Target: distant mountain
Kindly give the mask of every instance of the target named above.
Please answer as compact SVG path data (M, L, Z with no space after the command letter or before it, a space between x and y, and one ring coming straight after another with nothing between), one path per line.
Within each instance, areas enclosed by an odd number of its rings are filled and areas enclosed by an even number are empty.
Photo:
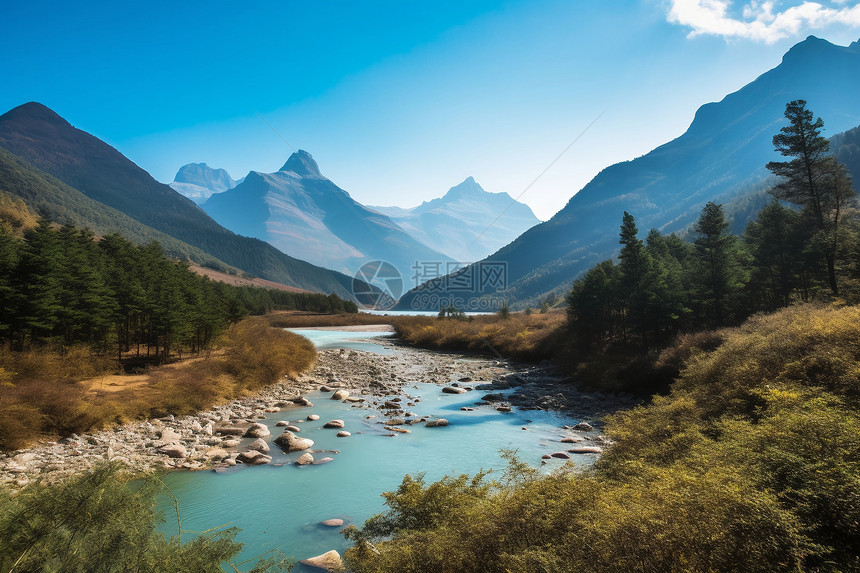
M175 177L173 182L168 185L184 196L190 199L199 205L203 203L213 194L222 192L231 189L245 179L234 180L226 170L220 168L214 169L210 167L205 163L189 163L180 168Z
M540 222L528 206L515 200L506 193L491 193L484 190L471 176L451 189L443 196L410 209L404 209L396 207L369 207L388 216L403 229L423 243L449 256L459 262L470 263L484 258L510 242L527 230Z
M301 150L291 155L279 172L271 173L250 172L242 183L227 191L213 195L201 207L217 221L235 232L263 240L286 252L292 252L313 263L353 274L365 263L376 260L387 261L396 267L407 285L411 279L415 261L448 263L452 259L419 242L387 217L356 202L349 194L322 175L316 162L309 153Z
M830 135L860 124L860 41L843 48L811 36L786 52L781 64L718 103L702 105L685 134L639 158L610 166L601 172L567 203L552 219L534 227L484 261L507 266L507 287L504 296L521 304L533 304L549 294L565 292L578 274L618 251L618 228L624 210L634 215L643 234L653 227L665 232L680 231L695 221L706 201L733 202L766 185L769 174L764 167L769 160L780 159L773 150L772 138L784 124L785 103L795 99L806 99L809 109L823 119ZM475 304L473 300L497 294L477 291L457 293L466 308ZM413 292L401 299L400 307L422 306L422 299Z
M190 245L234 267L278 283L318 292L334 293L344 297L352 296L352 278L288 256L262 241L237 235L220 226L192 202L169 187L156 181L145 171L108 145L90 134L75 128L50 109L40 104L31 102L15 108L0 117L0 146L40 170L49 174L93 200L123 213L136 221Z

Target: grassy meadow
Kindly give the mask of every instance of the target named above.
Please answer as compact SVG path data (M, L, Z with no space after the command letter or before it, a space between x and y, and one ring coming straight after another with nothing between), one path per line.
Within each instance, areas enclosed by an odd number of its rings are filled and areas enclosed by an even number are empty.
M22 352L0 350L0 373L3 390L0 394L0 449L11 450L25 447L37 439L93 430L127 421L167 415L183 415L207 409L216 404L240 397L275 382L286 375L296 375L312 367L317 358L312 343L299 336L270 326L263 317L252 317L233 325L219 338L211 352L163 366L151 367L139 374L118 374L118 364L110 357L98 354L85 347L77 347L61 352L43 348Z

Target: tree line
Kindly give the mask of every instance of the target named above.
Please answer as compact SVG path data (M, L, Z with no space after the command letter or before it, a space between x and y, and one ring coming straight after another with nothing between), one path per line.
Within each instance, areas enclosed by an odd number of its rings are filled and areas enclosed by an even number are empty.
M163 360L175 353L200 351L209 347L215 336L230 324L250 314L261 314L274 310L302 310L314 312L357 312L356 304L333 295L290 292L249 286L239 287L213 281L190 270L188 264L168 259L157 242L139 246L116 234L97 239L91 231L69 225L58 227L43 218L20 239L7 232L0 233L0 341L17 350L40 344L54 343L63 345L86 344L103 352L115 352L119 358L132 356Z
M664 344L680 332L738 324L752 314L817 299L857 300L860 263L860 232L851 178L846 168L829 151L829 141L821 135L823 121L812 114L802 99L787 103L785 113L788 123L773 139L775 149L789 160L769 162L766 167L780 179L770 192L774 200L760 212L739 237L728 232L729 225L721 205L714 202L707 203L693 228L696 238L691 244L674 234L664 235L653 228L642 241L633 216L624 211L620 232L621 249L617 263L609 259L598 264L576 281L568 297L568 322L577 344L592 350L618 344L629 347L650 348Z

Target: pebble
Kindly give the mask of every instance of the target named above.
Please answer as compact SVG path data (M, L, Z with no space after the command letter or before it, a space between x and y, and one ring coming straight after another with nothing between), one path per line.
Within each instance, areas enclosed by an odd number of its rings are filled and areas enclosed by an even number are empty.
M580 447L567 450L568 452L576 454L599 454L603 452L602 448L595 446L583 446L585 447Z

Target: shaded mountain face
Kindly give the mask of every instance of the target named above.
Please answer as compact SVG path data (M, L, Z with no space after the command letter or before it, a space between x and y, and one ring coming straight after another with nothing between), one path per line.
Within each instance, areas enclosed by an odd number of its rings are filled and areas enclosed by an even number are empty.
M369 207L386 215L411 235L423 243L449 256L458 262L469 263L485 258L540 222L528 206L513 199L506 193L488 193L470 176L460 184L450 189L443 197L426 202L412 209L404 209L396 207Z
M89 228L98 235L119 234L140 245L155 241L159 242L167 255L178 259L187 260L211 268L227 269L227 265L197 248L189 245L139 222L113 208L94 200L52 176L38 169L6 150L0 146L0 190L10 193L22 199L31 210L59 224L70 224L80 228Z
M317 264L352 274L365 264L375 260L388 261L399 271L406 285L410 284L415 262L447 263L450 258L416 240L386 216L364 206L352 199L348 193L323 176L312 156L301 150L292 155L281 169L274 173L251 172L242 183L230 190L211 196L203 207L216 221L238 233L264 240L281 250L290 252Z
M855 189L860 191L860 125L850 130L836 135L831 138L831 150L838 160L846 166L851 174Z
M811 36L787 52L780 65L719 102L703 105L685 134L639 158L605 168L577 194L550 220L534 227L487 259L506 266L507 274L505 296L522 304L538 302L549 293L565 292L578 274L617 252L620 221L625 210L633 214L643 235L652 227L666 233L682 230L695 221L707 200L726 204L768 184L767 161L782 159L773 151L772 138L785 123L785 103L803 98L816 116L821 116L830 135L860 124L860 42L844 48ZM486 292L457 293L468 309L474 299L488 296ZM401 307L409 308L428 298L409 293L401 302Z
M189 163L180 168L175 177L173 182L168 185L184 196L190 199L199 205L203 203L213 194L225 191L234 187L243 180L234 180L226 170L218 168L214 170L205 163Z
M26 162L84 194L88 198L113 208L136 221L190 245L232 266L261 277L287 285L318 292L334 293L344 297L351 297L353 288L352 278L288 256L262 241L236 235L216 223L191 201L167 186L158 182L142 169L113 148L90 134L75 128L49 108L37 103L27 103L0 116L0 145Z

